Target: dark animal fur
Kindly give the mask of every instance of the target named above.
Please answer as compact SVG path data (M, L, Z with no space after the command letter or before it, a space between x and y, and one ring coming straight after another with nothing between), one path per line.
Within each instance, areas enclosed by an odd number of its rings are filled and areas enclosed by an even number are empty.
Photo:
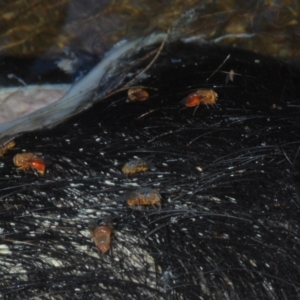
M166 46L158 60L148 72L149 77L137 83L159 89L149 90L150 98L142 103L126 103L126 91L114 95L80 115L53 129L25 134L16 139L16 148L4 156L1 168L1 216L0 220L2 253L0 259L0 291L5 299L296 299L300 297L299 187L300 107L299 71L277 61L245 52L176 43ZM114 234L110 255L99 254L89 235L88 226L91 221L104 219L112 215ZM161 211L151 206L136 211L126 206L124 194L141 187L158 188L163 199ZM43 178L32 171L17 171L12 162L13 155L24 150L44 155L48 171ZM180 102L189 93L200 88L213 88L219 95L217 105L199 107L194 114L194 108L185 108ZM151 160L155 170L126 177L121 172L123 165L135 156ZM229 54L230 58L211 79L207 80ZM226 73L233 69L237 75L226 84Z

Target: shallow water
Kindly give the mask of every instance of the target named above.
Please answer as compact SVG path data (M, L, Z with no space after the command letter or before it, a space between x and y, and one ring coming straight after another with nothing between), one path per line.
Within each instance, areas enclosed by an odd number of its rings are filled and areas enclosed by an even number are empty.
M131 0L119 2L113 1L101 1L101 3L91 0L85 1L84 5L78 0L64 1L66 0L26 1L14 0L1 7L0 51L6 55L40 57L49 51L53 57L67 47L76 52L86 51L100 57L118 41L125 38L132 39L147 35L155 30L166 32L170 28L174 28L174 35L182 37L197 36L207 42L212 42L222 46L231 46L250 50L264 54L282 57L290 57L299 56L299 1L250 1L244 2L231 0L219 1L197 1L193 0L181 1L167 1ZM51 11L51 16L47 13Z

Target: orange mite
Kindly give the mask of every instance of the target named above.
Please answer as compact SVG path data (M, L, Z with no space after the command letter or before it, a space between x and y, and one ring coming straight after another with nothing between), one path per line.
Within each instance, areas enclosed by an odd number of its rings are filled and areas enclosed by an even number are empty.
M188 95L182 102L188 107L194 107L203 104L207 105L214 104L216 103L218 96L218 94L214 91L211 89L200 89L202 90L197 90L197 91Z
M141 88L137 87L133 87L129 89L127 93L128 93L128 99L132 101L144 101L148 99L149 97L149 93L145 90Z
M14 141L10 141L0 148L0 157L2 157L6 152L10 150L15 146L15 142Z
M148 171L149 167L148 163L145 160L141 159L134 159L125 164L122 169L123 174L127 175L132 174Z
M95 228L95 229L91 231L91 235L94 242L99 251L104 254L105 253L106 253L109 251L111 242L112 232L111 228L107 226L99 226Z
M142 188L129 194L126 201L129 207L130 206L141 206L156 205L160 207L161 207L161 196L159 192L155 189L147 188Z
M18 154L14 156L13 160L15 165L20 168L17 169L25 170L29 170L30 168L36 170L40 175L44 175L45 171L45 164L43 159L32 153L21 153L23 154Z

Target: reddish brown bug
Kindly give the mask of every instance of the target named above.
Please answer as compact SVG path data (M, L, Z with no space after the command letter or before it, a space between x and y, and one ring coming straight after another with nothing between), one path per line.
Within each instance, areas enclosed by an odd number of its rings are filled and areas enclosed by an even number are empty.
M104 226L99 226L97 227L93 230L91 230L91 236L97 248L100 252L104 254L108 252L110 249L111 242L112 236L112 230L109 226L103 225Z
M45 171L45 165L44 160L33 153L22 153L20 154L16 154L13 159L14 163L17 167L20 167L17 169L25 170L29 170L30 168L36 170L40 175L44 175Z
M142 188L138 190L130 193L128 196L126 201L128 206L143 206L156 205L160 207L161 207L161 196L159 192L155 189L147 188Z
M203 104L208 105L215 104L217 100L218 96L218 95L214 90L210 89L200 89L190 94L184 99L182 101L183 104L188 107L196 107L194 114L197 109L199 105ZM208 81L215 73L219 71L219 70L226 62L230 57L230 55L228 55L218 68L204 81Z
M149 165L145 160L141 159L134 159L125 164L122 169L123 174L128 175L143 172L145 172L149 170Z
M10 150L15 146L15 142L13 141L11 141L7 143L0 148L0 157L2 157L6 152Z
M194 107L203 104L208 105L215 104L217 100L218 96L218 94L214 91L211 89L201 89L188 95L182 102L183 102L185 106L190 107Z
M128 95L128 99L131 101L144 101L148 99L149 97L149 93L145 90L139 87L133 87L129 89L127 93Z

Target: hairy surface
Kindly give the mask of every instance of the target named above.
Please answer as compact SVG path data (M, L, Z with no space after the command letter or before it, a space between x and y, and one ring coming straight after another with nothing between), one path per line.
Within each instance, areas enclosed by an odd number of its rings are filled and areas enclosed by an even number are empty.
M175 43L166 46L157 61L138 84L158 89L148 90L150 98L142 102L128 103L126 91L120 92L94 106L89 110L53 129L24 134L16 139L16 147L3 156L0 172L1 217L0 272L1 276L0 291L5 299L279 299L296 299L300 297L299 191L300 102L299 71L274 60L239 51ZM89 233L90 221L100 222L110 216L114 230L110 253L106 255L99 253ZM134 209L126 205L126 194L141 188L156 188L162 196L161 209L152 206ZM44 157L47 168L46 176L40 176L33 171L17 171L12 162L13 155L22 152L33 152ZM214 90L218 95L216 105L187 108L181 102L187 95L202 88ZM121 168L134 157L151 161L155 168L147 172L124 176ZM221 64L230 53L230 58L210 79L206 80ZM226 78L232 69L235 74L233 81Z

